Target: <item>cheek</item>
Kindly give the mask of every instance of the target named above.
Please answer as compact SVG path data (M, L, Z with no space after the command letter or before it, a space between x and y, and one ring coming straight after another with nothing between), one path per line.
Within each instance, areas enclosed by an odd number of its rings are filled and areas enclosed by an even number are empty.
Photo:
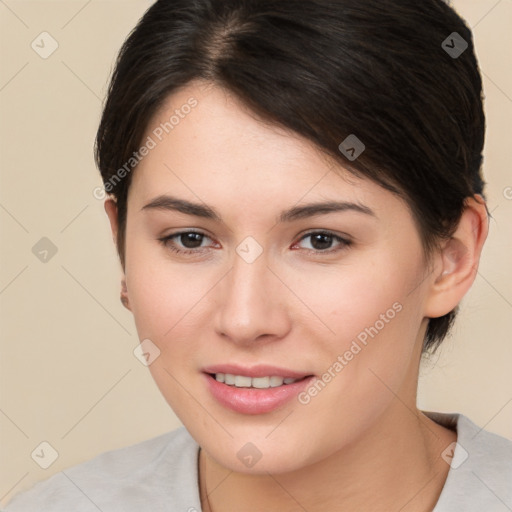
M147 263L127 270L127 281L129 288L129 295L135 320L139 334L154 338L165 344L165 340L175 339L178 334L197 325L197 316L201 308L201 302L206 296L214 281L210 286L211 274L200 270L195 272L188 268L166 262L156 262L152 265Z
M332 352L348 349L351 341L358 336L363 341L377 330L381 334L394 332L397 327L412 310L405 314L399 313L407 304L412 308L412 303L418 299L411 291L417 285L420 268L418 259L412 257L406 262L400 261L389 251L380 250L351 256L340 264L316 267L312 265L303 269L281 268L280 272L284 282L292 284L293 292L306 307L301 308L304 312L302 319L296 319L298 327L313 330L316 338ZM403 333L402 338L408 338L409 331Z

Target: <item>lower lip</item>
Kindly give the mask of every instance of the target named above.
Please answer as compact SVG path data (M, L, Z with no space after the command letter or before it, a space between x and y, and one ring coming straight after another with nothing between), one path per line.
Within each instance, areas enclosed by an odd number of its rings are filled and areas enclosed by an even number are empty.
M308 386L314 378L314 376L310 376L294 383L263 389L237 387L218 382L215 378L208 374L204 374L210 391L216 400L222 405L234 411L245 414L261 414L273 411L279 408L288 402L296 396Z

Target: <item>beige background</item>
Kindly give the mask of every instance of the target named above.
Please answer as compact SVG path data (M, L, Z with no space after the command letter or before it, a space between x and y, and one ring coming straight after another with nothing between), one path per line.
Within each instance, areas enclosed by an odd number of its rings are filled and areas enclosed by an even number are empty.
M112 62L125 38L151 1L29 1L0 0L1 65L0 70L0 116L1 164L0 221L3 242L0 270L1 339L0 396L0 505L4 505L15 494L65 468L89 459L104 451L132 444L180 425L153 382L148 371L132 354L139 341L131 315L119 302L120 270L102 201L93 198L93 189L102 184L92 158L92 147ZM512 0L459 0L452 3L473 29L483 77L487 126L484 169L490 210L494 217L476 282L465 300L452 338L447 340L439 355L423 365L418 404L421 409L464 413L482 427L512 439L512 222L512 166L510 133L512 117L512 73L510 63L512 47ZM43 30L49 32L60 46L51 56L44 60L30 46ZM58 457L48 469L41 469L30 454L45 440L58 452ZM42 237L50 238L58 252L44 264L32 253L32 248Z

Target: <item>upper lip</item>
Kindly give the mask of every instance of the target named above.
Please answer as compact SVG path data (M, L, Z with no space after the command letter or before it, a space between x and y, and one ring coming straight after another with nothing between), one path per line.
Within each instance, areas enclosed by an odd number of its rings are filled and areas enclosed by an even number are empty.
M206 373L213 374L220 373L252 377L279 376L285 378L289 378L300 379L310 375L312 375L304 372L299 372L284 368L268 365L261 364L249 367L245 367L233 364L220 364L206 367L202 370Z

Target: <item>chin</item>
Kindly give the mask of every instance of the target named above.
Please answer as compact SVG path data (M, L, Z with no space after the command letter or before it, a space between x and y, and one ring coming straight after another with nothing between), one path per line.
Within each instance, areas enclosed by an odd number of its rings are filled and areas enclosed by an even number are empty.
M233 435L232 439L224 432L221 438L212 436L212 430L207 433L196 430L193 432L189 430L198 443L219 465L234 472L255 475L265 475L269 473L275 474L293 472L324 458L328 453L323 455L320 450L317 454L313 446L308 445L303 433L299 438L292 435L282 435L275 439L270 439L269 434L273 429L257 429L243 428L243 434L239 434L236 430L227 425L227 429ZM311 451L303 451L307 445Z
M301 469L308 464L302 459L292 458L294 454L281 451L280 453L269 453L264 448L261 452L261 458L253 464L241 462L237 457L226 457L226 452L222 453L215 453L209 452L210 456L214 458L218 464L234 472L253 475L261 475L287 473ZM297 456L296 449L290 451L295 453L295 457ZM206 446L204 450L208 451Z

